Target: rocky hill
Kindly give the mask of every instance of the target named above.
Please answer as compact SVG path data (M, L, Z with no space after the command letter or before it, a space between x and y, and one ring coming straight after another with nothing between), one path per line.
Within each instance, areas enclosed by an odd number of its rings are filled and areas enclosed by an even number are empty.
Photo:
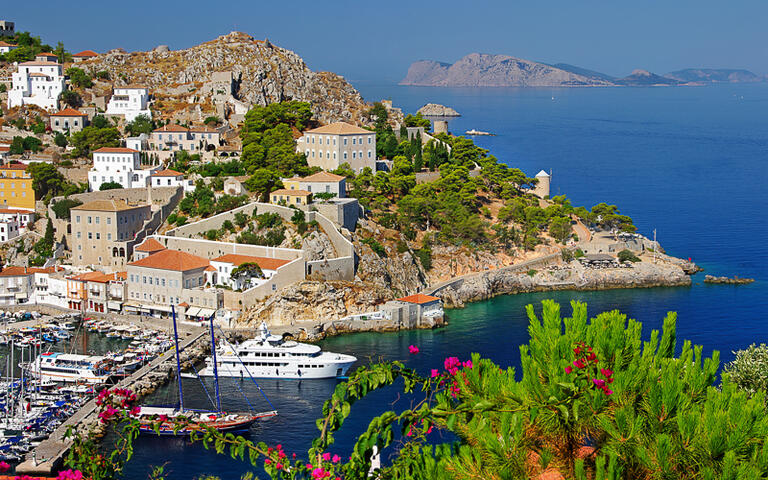
M632 72L632 74L623 78L615 80L616 85L631 86L650 86L677 85L683 83L678 80L657 75L647 71L638 69Z
M453 64L424 60L416 62L411 65L405 78L400 83L404 85L437 86L505 87L514 86L595 86L610 85L610 83L599 78L586 76L571 72L545 64L504 55L494 55L471 53Z
M117 49L76 66L95 72L106 71L114 86L137 84L148 86L157 100L153 106L161 115L171 117L185 111L189 121L200 121L209 115L227 116L232 113L243 114L250 105L263 105L290 99L310 102L316 119L322 122L345 121L358 124L367 123L364 113L370 108L355 89L340 76L329 72L315 72L309 69L300 56L295 53L240 32L233 32L192 48L173 51L163 46L148 52L127 52Z

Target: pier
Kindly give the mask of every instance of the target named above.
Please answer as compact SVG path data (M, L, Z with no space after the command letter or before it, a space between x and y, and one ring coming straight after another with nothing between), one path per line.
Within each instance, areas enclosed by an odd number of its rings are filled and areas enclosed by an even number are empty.
M64 459L68 452L71 441L63 438L68 428L97 421L98 409L95 398L89 401L76 413L62 424L45 440L26 456L26 460L16 467L16 473L22 475L51 475L58 469L62 467ZM174 349L170 348L151 362L116 384L113 388L129 388L135 383L152 372L166 362L173 361ZM180 351L184 350L208 334L207 329L202 328L196 332L191 334L180 343Z

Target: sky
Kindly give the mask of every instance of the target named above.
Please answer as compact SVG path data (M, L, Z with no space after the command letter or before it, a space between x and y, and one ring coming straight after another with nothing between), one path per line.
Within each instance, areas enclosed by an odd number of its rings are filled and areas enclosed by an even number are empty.
M401 81L412 61L428 59L451 63L472 52L503 54L548 63L567 63L617 76L624 76L639 68L661 74L688 67L744 68L759 74L768 74L768 3L764 0L741 0L734 2L707 0L645 0L641 2L582 0L538 0L410 2L395 0L380 2L342 0L244 1L102 1L80 0L66 5L46 0L18 2L8 0L0 10L0 19L14 21L18 31L30 31L52 45L61 40L72 53L87 49L102 52L119 46L129 51L147 50L163 43L175 50L192 46L237 29L300 54L312 70L328 70L343 75L350 81L383 84Z

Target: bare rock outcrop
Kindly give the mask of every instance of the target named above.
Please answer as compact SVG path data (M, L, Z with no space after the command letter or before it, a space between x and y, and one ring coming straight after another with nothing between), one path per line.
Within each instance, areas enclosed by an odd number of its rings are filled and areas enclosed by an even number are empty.
M316 120L322 122L345 121L355 124L365 124L368 120L365 114L370 107L356 90L340 76L329 72L313 72L296 53L240 32L233 32L200 45L185 49L171 51L160 47L148 52L126 52L115 50L79 65L93 71L107 71L116 85L139 84L148 86L158 100L154 107L166 116L177 110L186 109L194 105L200 105L199 116L211 115L224 108L235 109L245 105L263 105L288 100L310 101ZM215 88L203 88L209 84L216 84Z
M438 104L432 103L428 103L419 109L417 112L423 116L453 117L457 117L461 115L453 108Z

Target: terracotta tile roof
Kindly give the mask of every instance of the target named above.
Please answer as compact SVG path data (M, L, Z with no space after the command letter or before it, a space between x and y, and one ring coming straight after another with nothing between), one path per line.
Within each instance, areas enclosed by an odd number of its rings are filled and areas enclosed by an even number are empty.
M56 62L42 61L26 61L28 62L23 62L19 64L22 66L56 66L60 65L60 64Z
M396 299L399 301L417 304L424 304L429 303L440 300L440 298L433 296L422 294L416 294Z
M87 115L75 109L69 107L51 115L52 116L72 117L79 116L87 116Z
M277 270L278 268L291 262L291 260L284 260L280 259L254 256L234 254L227 254L211 260L213 262L229 263L234 265L239 266L245 263L257 263L262 270Z
M309 196L313 194L308 191L297 189L279 189L270 193L270 195L280 195L303 196Z
M14 44L10 44L3 41L0 41L0 47L16 47L18 46Z
M209 265L209 266L205 268L205 271L216 271L216 269L212 266Z
M4 268L0 272L0 277L17 276L29 275L32 273L29 272L27 267L17 266L9 266Z
M207 259L188 253L175 250L166 249L139 260L130 263L127 265L149 268L178 271L186 271L204 268L210 264Z
M109 200L96 200L71 208L71 210L94 211L105 211L114 212L140 208L147 206L143 204L135 205L130 205L123 200L119 199L113 199Z
M158 241L152 238L147 238L141 244L134 248L135 251L150 252L156 252L167 249L166 247Z
M156 129L152 132L174 132L178 133L183 132L187 132L190 130L180 125L170 124Z
M339 182L345 179L345 176L336 175L329 172L322 171L303 178L302 177L301 181L308 182Z
M159 171L149 176L156 177L172 177L183 176L183 174L179 172L172 170L168 169L164 169L164 170Z
M189 307L189 304L186 302L182 302L178 304L178 306L186 308L187 307Z
M31 267L27 270L31 273L49 274L59 272L65 270L61 267L57 266L53 266L51 267L42 268L40 267Z
M26 210L11 208L0 208L0 214L32 214L35 212L31 210Z
M97 57L98 55L99 54L91 50L86 50L72 55L73 57L88 58Z
M205 126L193 126L189 128L190 133L191 132L195 132L214 133L219 133L218 130Z
M371 134L375 132L367 130L344 122L337 122L331 124L319 127L305 132L305 133L316 134L335 134L339 135L350 134Z
M71 280L82 281L89 281L101 283L107 283L111 279L111 275L108 275L101 272L96 271L92 271L73 276L67 278Z
M93 152L96 153L138 153L138 151L133 149L121 147L103 147Z
M44 53L40 53L36 54L36 57L43 57L50 58L52 57L57 58L59 57L55 54L48 52L42 52Z
M4 146L0 146L0 152L8 152L10 151L10 147Z
M113 274L116 280L127 280L127 271L120 271L122 272L117 272Z
M0 166L0 170L25 170L27 169L27 165L18 163L14 164L7 164Z

